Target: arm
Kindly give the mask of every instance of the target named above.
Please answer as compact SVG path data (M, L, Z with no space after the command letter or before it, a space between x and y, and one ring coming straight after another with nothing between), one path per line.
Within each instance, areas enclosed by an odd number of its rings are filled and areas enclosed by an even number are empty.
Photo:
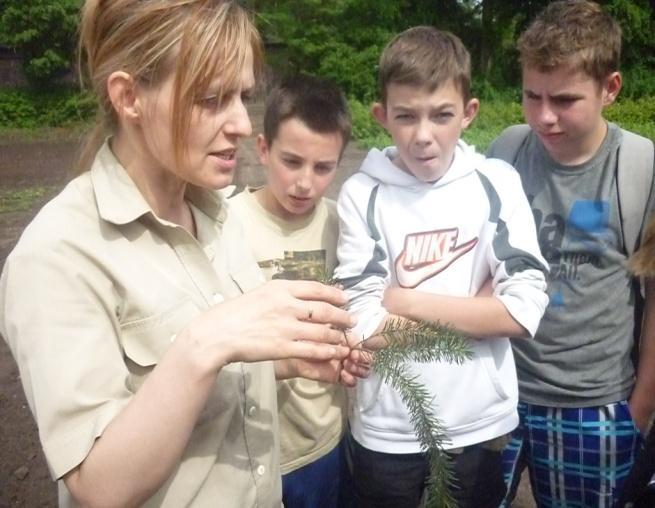
M81 503L93 505L99 502L126 506L141 504L166 481L178 463L200 413L222 367L231 362L254 362L294 357L317 361L344 357L349 350L339 345L344 335L326 324L342 328L353 325L348 314L336 307L345 304L345 297L340 290L315 283L276 281L254 291L216 306L194 319L176 338L173 344L126 407L112 420L80 465L63 478L70 491ZM313 309L312 322L305 320L309 308Z
M186 318L188 326L176 329L177 337L170 345L171 327L152 327L161 354L140 364L146 377L138 389L127 384L130 377L120 339L124 336L115 313L123 304L111 281L89 266L90 259L79 255L73 264L68 249L53 249L46 263L36 248L8 258L0 283L0 331L7 340L18 363L27 396L39 425L42 442L52 470L64 480L73 497L82 505L136 506L142 504L169 478L177 466L210 393L216 389L216 375L229 362L254 362L295 357L315 361L343 358L349 350L339 345L344 334L328 325L345 329L353 324L348 314L339 307L347 303L343 291L313 282L273 282L240 297L215 306L198 315L195 306ZM69 267L84 263L87 276ZM306 320L311 309L312 321Z
M636 425L641 431L645 432L648 421L655 409L655 291L655 279L648 278L645 285L646 295L640 345L640 352L636 383L629 402L631 413Z
M387 314L382 305L382 299L385 288L389 285L389 257L384 240L380 234L376 207L378 188L370 178L359 174L347 181L342 188L337 204L339 219L339 239L337 249L338 265L335 271L335 277L347 291L349 298L349 310L357 316L357 325L353 330L352 341L356 343L369 336L376 330Z
M410 319L446 323L463 333L478 338L503 337L529 337L528 331L512 317L505 306L497 298L480 296L470 297L462 297L448 296L428 293L417 290L401 288L388 288L385 292L383 304L389 312Z

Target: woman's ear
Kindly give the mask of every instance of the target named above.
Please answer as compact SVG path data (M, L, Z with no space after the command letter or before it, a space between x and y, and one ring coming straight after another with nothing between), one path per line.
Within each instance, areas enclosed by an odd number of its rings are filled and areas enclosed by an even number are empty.
M134 80L131 75L123 71L115 71L110 74L107 80L107 91L109 99L119 119L129 120L133 121L138 119L140 110L136 93Z

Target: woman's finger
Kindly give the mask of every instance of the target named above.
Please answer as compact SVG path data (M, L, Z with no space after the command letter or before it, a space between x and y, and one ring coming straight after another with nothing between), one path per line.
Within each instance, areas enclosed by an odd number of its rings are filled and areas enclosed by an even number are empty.
M314 300L327 302L338 307L344 306L348 302L348 298L345 292L341 289L336 287L330 286L314 281L279 281L284 283L289 293L297 299L306 300Z

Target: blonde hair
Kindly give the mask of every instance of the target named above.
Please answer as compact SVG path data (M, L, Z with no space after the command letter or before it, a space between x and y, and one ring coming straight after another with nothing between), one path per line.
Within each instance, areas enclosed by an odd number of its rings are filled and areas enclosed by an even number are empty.
M521 64L525 67L536 69L542 72L549 72L561 66L568 66L575 70L581 70L600 83L611 73L619 69L621 46L621 30L618 23L596 3L585 0L561 0L550 3L537 17L518 40Z
M82 152L79 163L79 170L87 170L106 134L115 130L118 120L107 93L107 80L112 72L123 71L131 75L135 82L145 86L157 86L172 72L174 76L171 122L174 155L178 163L184 159L188 132L193 107L219 72L221 78L219 96L226 96L240 84L241 73L248 54L251 50L257 75L261 71L263 54L260 37L247 12L234 1L217 0L87 0L82 8L79 44L80 72L86 72L86 77L98 100L99 108L95 126Z
M466 103L471 97L470 89L471 73L470 55L460 39L452 33L427 26L417 26L404 31L394 37L383 50L380 60L378 82L381 101L386 105L387 87L392 83L424 87L430 91L434 91L448 81L452 80Z

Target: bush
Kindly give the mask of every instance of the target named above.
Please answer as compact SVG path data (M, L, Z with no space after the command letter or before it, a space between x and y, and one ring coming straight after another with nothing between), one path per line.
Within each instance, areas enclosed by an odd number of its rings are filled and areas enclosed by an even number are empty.
M14 129L19 128L54 127L69 126L86 121L93 117L96 109L96 104L92 94L65 87L61 87L45 91L40 91L29 89L0 89L0 125L4 128Z
M0 11L0 44L17 49L23 57L25 74L32 84L45 87L70 69L75 45L75 37L81 0L31 0L27 3L23 0L2 0Z

